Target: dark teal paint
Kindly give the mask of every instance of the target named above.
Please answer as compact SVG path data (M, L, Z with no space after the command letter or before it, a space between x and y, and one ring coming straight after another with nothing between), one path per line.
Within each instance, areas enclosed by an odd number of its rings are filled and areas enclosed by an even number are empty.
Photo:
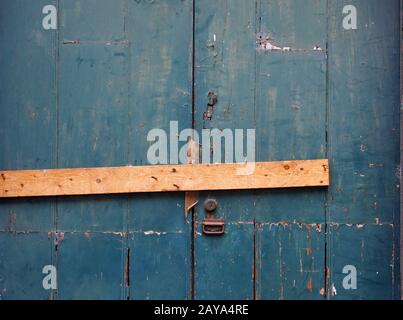
M43 289L42 284L43 277L42 270L43 266L51 264L51 253L52 239L44 232L18 233L4 232L0 232L0 300L4 300L49 299L52 295Z
M0 57L2 72L11 76L1 78L1 168L6 169L139 165L147 164L147 132L153 128L169 128L170 120L178 120L180 129L191 126L191 49L192 1L166 1L159 4L140 1L60 1L52 3L59 7L59 31L46 31L42 29L42 8L53 1L44 2L8 1L1 4L1 39L5 44ZM171 195L135 195L72 197L53 199L2 200L0 235L8 240L2 241L1 288L2 298L52 298L67 299L190 298L190 236L191 224L183 218L183 194ZM58 290L50 294L42 288L42 267L52 263L59 269ZM28 239L33 231L48 238L48 260L39 259L44 247ZM21 246L20 252L32 251L24 265L19 262L19 253L14 255L8 239L20 239L11 244ZM170 291L163 291L155 285L162 284L169 274L173 274ZM166 264L155 258L157 252L166 252ZM149 285L141 283L142 276L150 279ZM54 243L56 231L60 239L56 249ZM28 261L31 265L28 274L25 267ZM29 233L24 238L18 232ZM32 281L25 281L33 273ZM173 41L171 34L177 35Z
M203 128L254 128L255 62L255 24L256 14L254 1L206 1L196 2L195 13L195 127L200 134ZM195 290L194 294L196 299L253 299L254 243L254 224L248 208L253 204L253 199L247 191L229 193L205 192L200 194L201 205L207 197L216 198L219 203L219 210L214 216L226 218L226 235L217 238L203 236L200 225L205 217L202 205L197 207L195 243ZM218 102L214 109L212 120L203 120L203 114L206 110L208 92L214 92L218 98Z
M147 231L133 232L129 238L129 243L131 248L130 283L130 297L133 299L140 299L144 300L155 299L185 299L189 297L190 285L189 267L190 263L190 255L188 254L190 246L189 228L183 228L183 230L168 232L151 230Z
M125 42L110 43L115 37L115 30L123 29L123 10L110 10L105 26L109 32L105 28L101 34L95 26L99 24L99 17L91 9L96 3L61 1L59 6L60 20L58 78L58 167L82 167L121 166L127 164L128 144L128 58L129 48ZM58 198L57 209L56 230L64 233L64 237L54 254L57 267L59 271L57 298L62 299L124 299L126 295L124 274L125 270L127 203L126 197L120 196L113 197L95 196L74 198ZM107 14L107 0L100 5L101 13ZM77 40L79 44L69 44Z
M326 1L306 1L303 6L294 1L266 1L248 2L240 1L219 1L199 2L196 7L196 128L243 129L256 128L256 156L258 161L274 161L292 159L307 159L324 158L326 154L326 51L313 51L314 46L326 47ZM298 298L323 299L319 289L324 288L325 241L324 230L320 233L321 245L312 249L312 256L315 260L315 272L311 274L294 267L304 244L297 229L291 228L288 235L296 239L294 244L279 236L274 244L267 239L266 228L253 226L270 224L270 235L275 234L282 224L295 223L325 224L325 189L306 190L276 190L217 192L204 193L201 197L202 201L208 197L217 198L220 207L217 215L225 217L226 223L232 225L250 224L249 236L228 229L224 237L213 242L242 243L242 249L254 250L242 259L235 259L231 268L245 271L252 277L256 277L255 285L243 280L242 290L236 290L235 298L244 299L260 298L265 299ZM234 272L224 273L231 281L223 278L218 270L225 270L232 253L232 245L218 246L214 255L206 255L207 248L214 246L208 237L196 235L195 248L196 261L195 298L213 297L218 298L232 297L230 289L236 276ZM267 252L272 245L284 247L282 261L287 262L292 271L286 284L286 274L279 274L281 267L275 268L274 261L270 261L270 267L265 267ZM273 37L272 45L292 48L295 52L274 52L256 50L257 35ZM219 98L211 121L202 121L208 91L214 91ZM201 207L198 216L199 224L205 217ZM215 33L217 40L213 47L205 39L212 41ZM208 275L206 279L215 279L216 283L208 281L197 273ZM278 250L269 257L279 259ZM258 264L254 259L262 255L263 260ZM256 264L256 275L249 269ZM308 289L308 283L311 279L313 289ZM207 265L216 266L212 268L200 267Z
M371 298L396 299L400 298L399 245L400 213L399 206L400 182L400 156L399 152L400 118L400 77L399 60L400 54L399 1L394 0L382 1L329 1L329 23L328 30L329 52L329 138L328 153L332 163L332 185L329 191L327 222L339 224L338 232L332 232L328 235L330 279L329 284L340 282L341 262L349 255L351 261L360 261L359 251L351 249L363 240L366 247L363 259L371 259L371 264L362 268L358 279L361 290L357 293L353 290L344 291L341 285L335 285L340 298ZM343 30L336 14L347 3L354 4L359 12L358 30L349 32ZM366 227L361 231L348 224L361 224ZM348 238L349 245L342 246L338 243ZM391 244L394 248L392 253L390 249ZM377 258L373 259L375 251Z
M124 0L116 0L112 1L106 0L59 0L61 10L59 11L60 19L60 36L62 41L72 41L77 40L84 41L97 42L100 44L111 41L117 41L125 39L125 19L127 12L127 5L128 1Z
M195 266L195 297L198 299L230 299L235 300L246 299L251 300L254 296L253 292L254 280L254 226L253 222L233 223L228 222L225 227L226 231L225 236L211 236L207 237L202 234L201 225L197 225L195 240L196 259Z
M257 298L262 299L284 299L291 300L301 299L308 300L317 298L317 294L323 289L324 281L323 265L325 248L325 235L324 224L272 223L268 223L258 225L256 242L257 252L256 262L257 294Z
M163 129L169 134L170 121L178 121L179 130L191 127L192 111L192 67L191 63L192 59L192 1L167 0L163 1L127 1L125 24L126 36L130 44L129 51L129 106L128 163L132 165L148 165L147 151L151 143L146 140L148 132L155 128ZM191 217L184 219L184 195L179 194L142 194L130 195L128 199L128 218L127 222L128 240L127 245L130 249L130 282L129 295L130 299L191 299Z
M74 233L67 232L63 233L62 240L58 248L58 258L57 263L59 287L57 294L57 298L62 299L108 299L124 299L123 273L122 262L125 258L124 251L125 238L120 234L110 232L94 233L90 233L84 234L80 232Z
M332 283L341 283L346 275L343 272L343 268L347 265L354 265L357 269L357 288L363 288L360 290L345 290L342 285L336 287L337 295L333 298L338 299L396 299L396 289L399 285L397 275L399 271L396 267L396 260L398 253L394 244L394 239L398 236L398 232L393 225L389 224L347 225L343 224L337 225L329 225L331 241L331 254L330 258L332 262L332 272L331 277Z
M56 40L54 34L47 34L42 31L41 9L37 14L35 9L38 5L42 6L53 1L38 1L36 5L22 1L3 1L0 6L0 38L3 43L0 53L0 66L2 75L0 79L0 103L1 107L0 126L0 164L2 168L10 170L14 169L45 168L54 167L56 157L55 136L49 133L55 132L56 124L55 118L56 114L54 106L55 96L55 52ZM53 207L54 200L41 200L33 205L29 200L25 202L11 200L3 201L0 207L0 230L30 230L47 232L52 227Z
M194 235L191 216L186 220L183 215L183 194L150 194L6 200L0 200L0 299L157 299L398 299L400 291L399 231L400 153L399 0L351 0L255 0L195 1L194 53L192 49L193 1L167 0L75 0L43 1L3 0L0 5L0 170L101 166L147 165L147 134L153 127L168 130L170 121L179 121L179 130L192 127L192 116L199 132L204 128L256 128L256 155L258 161L322 158L330 158L332 186L328 189L269 190L200 193L200 203L212 196L220 203L216 216L226 218L226 235L214 238L202 235L201 222L206 217L200 204L194 212ZM59 31L42 30L42 7L52 3L59 8ZM42 267L52 263L58 267L58 290L51 292L42 289ZM342 9L348 3L358 8L358 30L346 31L342 29ZM343 266L353 264L358 269L358 290L343 290ZM292 48L290 52L275 52L256 50L257 35L269 35L273 45ZM219 97L211 121L203 119L209 90ZM192 106L192 74L194 70L195 100ZM59 239L56 251L55 231Z
M55 107L56 93L56 33L45 33L42 28L42 7L47 4L55 4L55 1L5 1L0 3L0 37L1 41L0 60L0 108L0 167L6 169L34 169L56 167L56 111ZM52 243L47 232L53 229L53 222L55 214L55 199L41 199L37 201L28 199L23 201L13 200L0 200L0 299L48 299L52 295L42 287L42 267L52 263Z

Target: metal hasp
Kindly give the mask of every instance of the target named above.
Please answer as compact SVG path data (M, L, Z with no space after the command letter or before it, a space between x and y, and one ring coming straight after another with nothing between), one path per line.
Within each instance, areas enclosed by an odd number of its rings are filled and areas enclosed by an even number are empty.
M218 204L217 200L213 199L207 199L204 203L204 208L207 214L208 218L203 220L202 224L202 228L203 234L208 235L223 235L225 231L225 223L223 218L217 219L213 218L212 216L217 209L218 208Z
M219 235L223 235L225 231L225 223L223 219L207 219L203 220L202 225L203 234L208 235L215 235L215 236Z

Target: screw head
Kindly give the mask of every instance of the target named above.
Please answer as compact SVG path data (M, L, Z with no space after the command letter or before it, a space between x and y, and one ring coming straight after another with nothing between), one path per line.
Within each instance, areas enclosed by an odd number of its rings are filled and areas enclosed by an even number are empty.
M210 213L215 212L218 206L218 202L214 199L207 199L204 203L204 207L206 211L206 212Z

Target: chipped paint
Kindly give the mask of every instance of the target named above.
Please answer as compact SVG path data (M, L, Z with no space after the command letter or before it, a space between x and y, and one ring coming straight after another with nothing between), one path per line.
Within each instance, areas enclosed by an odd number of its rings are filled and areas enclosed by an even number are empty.
M63 232L56 232L56 230L53 234L54 238L54 246L56 251L57 251L61 243L64 239L65 237L65 233Z
M331 294L332 296L336 296L337 294L337 290L334 284L335 283L332 283L331 290Z
M307 52L311 51L315 52L319 51L323 51L322 47L318 45L316 45L311 49L292 48L291 46L284 46L277 44L270 34L264 33L258 33L256 36L256 49L259 51L278 51L289 52L293 51L300 52Z
M155 231L149 230L151 231L144 231L143 233L148 236L149 235L156 235L158 236L167 234L167 232L163 232Z
M280 51L283 49L280 47L275 45L270 42L271 40L269 37L261 38L258 36L256 43L257 43L257 49L263 51Z
M312 278L311 277L308 281L307 286L307 290L310 292L312 292L313 288Z

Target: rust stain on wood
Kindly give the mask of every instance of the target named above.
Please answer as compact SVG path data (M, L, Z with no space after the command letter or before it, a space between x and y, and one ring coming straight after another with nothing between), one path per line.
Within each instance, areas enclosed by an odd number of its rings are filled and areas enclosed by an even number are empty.
M313 288L312 278L310 278L307 285L307 288L309 292L312 292Z

